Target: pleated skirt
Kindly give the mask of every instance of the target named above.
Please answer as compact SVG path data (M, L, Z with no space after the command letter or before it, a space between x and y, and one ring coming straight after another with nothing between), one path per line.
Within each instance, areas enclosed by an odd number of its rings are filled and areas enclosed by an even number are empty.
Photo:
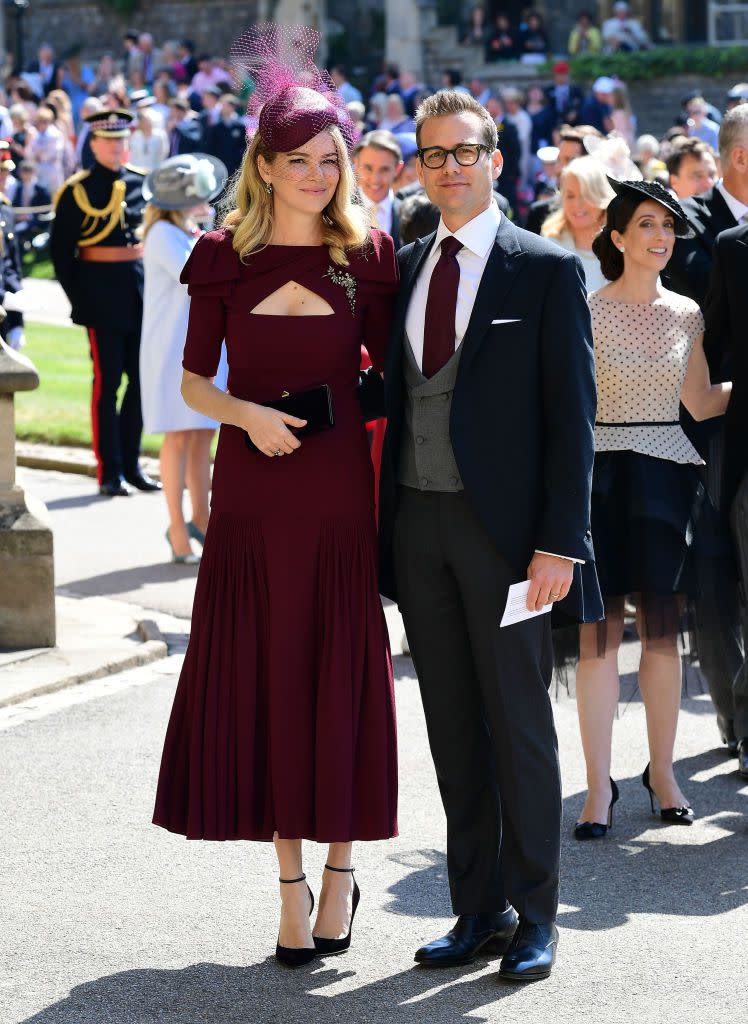
M300 513L259 519L215 510L211 517L196 588L191 635L168 726L157 789L154 823L188 838L214 840L304 838L325 842L386 839L397 834L397 761L393 680L385 621L378 592L374 525L359 518L318 518Z

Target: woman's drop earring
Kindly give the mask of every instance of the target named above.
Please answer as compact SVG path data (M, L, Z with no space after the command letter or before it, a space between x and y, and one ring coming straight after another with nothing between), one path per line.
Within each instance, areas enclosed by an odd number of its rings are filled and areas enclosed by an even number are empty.
M267 182L265 184L264 182L264 187L267 194L271 195L273 191L272 184Z

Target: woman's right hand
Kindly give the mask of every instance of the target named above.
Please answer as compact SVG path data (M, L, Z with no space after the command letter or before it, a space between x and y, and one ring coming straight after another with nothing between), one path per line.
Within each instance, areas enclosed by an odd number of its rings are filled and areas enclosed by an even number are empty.
M301 443L288 427L300 428L306 425L306 421L281 412L272 408L252 403L247 403L241 425L257 448L268 457L275 457L277 453L290 454L300 447Z

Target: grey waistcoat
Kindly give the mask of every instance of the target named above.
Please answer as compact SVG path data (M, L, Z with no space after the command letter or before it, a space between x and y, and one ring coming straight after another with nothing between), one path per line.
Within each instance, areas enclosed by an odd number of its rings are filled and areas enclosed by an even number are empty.
M418 366L410 342L406 336L403 347L403 368L406 398L399 465L399 484L426 491L455 492L464 490L449 436L449 423L452 399L462 351L462 344L445 366L429 380L425 377Z

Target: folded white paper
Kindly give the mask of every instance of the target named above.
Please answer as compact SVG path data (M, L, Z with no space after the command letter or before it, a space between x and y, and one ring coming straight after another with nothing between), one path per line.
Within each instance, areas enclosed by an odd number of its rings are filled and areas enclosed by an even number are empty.
M530 579L510 586L505 610L499 626L504 627L531 618L548 613L552 608L552 603L546 604L538 611L528 611L526 604L527 597L531 583Z

